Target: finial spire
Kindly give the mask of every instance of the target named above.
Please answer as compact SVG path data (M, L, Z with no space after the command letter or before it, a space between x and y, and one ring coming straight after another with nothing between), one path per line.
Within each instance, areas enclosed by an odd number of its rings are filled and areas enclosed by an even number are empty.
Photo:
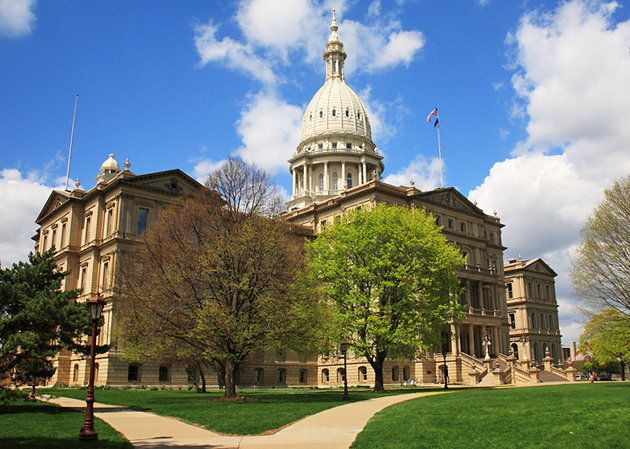
M332 9L332 19L330 29L332 31L337 31L338 29L338 28L336 20L336 13L335 9Z
M326 79L333 77L339 78L343 80L343 63L346 58L346 54L343 50L343 44L341 41L337 32L338 28L335 9L332 10L332 16L330 28L330 33L324 55L324 59L327 65L326 70Z

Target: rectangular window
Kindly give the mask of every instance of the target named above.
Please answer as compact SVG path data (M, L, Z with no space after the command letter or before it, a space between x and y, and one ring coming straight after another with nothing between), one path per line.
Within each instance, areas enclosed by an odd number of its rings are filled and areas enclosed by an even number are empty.
M106 228L107 236L111 235L113 222L113 208L109 208L107 212L107 221Z
M109 287L109 261L105 261L103 264L102 285L102 289L106 291Z
M138 377L139 371L138 366L134 365L130 365L128 368L128 381L132 382L133 381L138 381L139 377L139 375Z
M511 282L506 284L508 299L509 299L513 298L513 287Z
M86 219L85 224L84 243L85 244L87 244L89 242L90 238L90 232L91 218L89 215Z
M83 267L81 268L80 283L80 288L83 294L85 291L86 280L87 274L87 267Z
M162 364L159 368L159 380L160 382L164 382L168 381L168 367L163 365Z
M352 149L352 144L350 143L346 143L346 149Z
M47 250L48 236L48 232L45 232L43 236L42 248L42 252L46 251Z
M60 247L63 248L65 247L66 241L66 236L65 238L66 230L66 222L63 222L61 228L61 240Z
M510 327L513 329L517 328L516 327L515 319L515 315L514 313L510 313L509 316Z
M138 236L143 235L146 231L148 223L148 219L149 209L145 208L139 208L138 213L137 227L137 231L136 233Z
M55 246L56 240L56 228L53 228L51 238L51 248L56 248L56 244Z

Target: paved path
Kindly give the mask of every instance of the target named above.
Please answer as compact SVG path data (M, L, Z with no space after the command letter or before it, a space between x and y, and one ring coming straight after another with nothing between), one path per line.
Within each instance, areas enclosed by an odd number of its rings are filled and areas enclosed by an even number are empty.
M272 435L244 436L228 436L215 433L173 418L163 417L150 413L132 410L125 407L95 403L95 415L109 424L127 438L136 448L143 449L189 448L196 449L347 449L363 429L371 417L379 411L393 404L429 395L442 394L442 392L427 392L384 396L380 398L356 402L332 408L304 418ZM48 398L50 402L66 407L84 409L85 401L67 398Z

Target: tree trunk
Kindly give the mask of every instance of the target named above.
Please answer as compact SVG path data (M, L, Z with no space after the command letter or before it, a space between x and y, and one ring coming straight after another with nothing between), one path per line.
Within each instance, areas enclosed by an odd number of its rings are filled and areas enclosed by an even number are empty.
M200 363L198 366L200 378L201 380L201 392L205 393L207 392L206 387L206 382L205 375L203 369L203 367Z
M385 358L385 354L383 353L377 352L376 356L373 360L369 361L375 373L375 377L374 392L385 392L384 383L383 366Z
M235 376L234 376L236 368L236 363L232 360L226 360L225 365L225 389L224 396L229 398L236 397Z
M620 361L621 371L621 380L624 381L626 380L625 371L626 373L626 364L624 361Z

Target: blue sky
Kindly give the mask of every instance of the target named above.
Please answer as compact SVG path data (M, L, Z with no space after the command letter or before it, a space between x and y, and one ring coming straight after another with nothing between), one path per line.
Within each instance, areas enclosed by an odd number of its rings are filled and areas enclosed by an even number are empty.
M88 189L107 153L115 153L120 163L128 157L136 174L177 167L200 179L231 154L237 154L273 173L287 192L290 188L287 159L297 144L302 110L322 83L324 67L321 59L333 7L337 9L340 36L348 52L346 80L368 106L376 145L386 155L384 176L389 183L407 184L412 178L421 189L436 187L439 178L435 132L423 119L435 105L439 105L446 184L455 186L489 213L497 211L505 225L506 256L543 257L560 273L557 287L565 341L576 338L580 329L568 273L584 219L601 198L602 191L619 177L630 174L630 11L627 2L584 1L414 0L383 1L253 0L238 3L214 1L68 1L0 0L0 187L4 193L0 213L8 219L0 226L0 258L4 264L26 257L35 225L33 221L51 188L61 185L65 168L74 94L80 94L71 176Z

